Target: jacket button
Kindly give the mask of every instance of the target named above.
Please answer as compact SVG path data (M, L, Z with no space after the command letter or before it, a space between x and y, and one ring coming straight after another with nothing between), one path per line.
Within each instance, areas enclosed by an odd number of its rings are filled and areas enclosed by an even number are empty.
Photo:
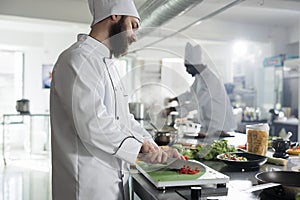
M119 120L119 116L117 116L116 119Z

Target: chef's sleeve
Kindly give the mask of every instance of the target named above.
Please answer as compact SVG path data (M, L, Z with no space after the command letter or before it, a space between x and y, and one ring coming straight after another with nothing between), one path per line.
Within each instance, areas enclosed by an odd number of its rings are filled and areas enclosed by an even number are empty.
M198 93L199 98L205 100L206 103L201 106L205 116L206 120L210 121L205 123L209 124L208 130L209 128L212 132L216 131L223 130L227 131L233 129L235 126L234 117L232 111L232 107L230 102L223 84L216 74L207 68L199 75L199 79L200 83L199 86L202 86L198 90L203 92Z
M178 103L179 105L175 107L176 110L179 114L179 116L184 117L190 112L194 110L197 110L199 104L196 102L198 101L196 87L197 83L196 79L189 90L182 94L177 97L178 99Z
M73 120L77 135L90 153L97 158L101 158L103 156L103 152L110 154L130 163L134 163L141 148L143 142L140 137L139 140L131 134L129 130L122 129L119 122L112 113L108 111L109 107L104 102L108 99L114 99L114 97L109 95L106 91L107 87L106 86L111 83L106 78L103 70L105 66L104 64L91 60L89 62L84 59L80 60L73 59L72 63L65 64L69 70L65 70L65 73L72 73L74 77L74 83L69 83L72 81L65 81L63 76L70 77L70 75L68 74L61 73L61 84L57 85L56 86L61 93L60 95L62 103L65 105L69 112L70 116ZM68 90L72 90L71 95L64 95L70 93ZM115 103L111 100L111 104Z

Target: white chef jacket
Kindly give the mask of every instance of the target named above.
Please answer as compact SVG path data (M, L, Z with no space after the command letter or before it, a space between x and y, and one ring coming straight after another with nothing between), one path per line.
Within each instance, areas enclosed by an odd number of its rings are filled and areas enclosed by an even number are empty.
M51 85L50 106L51 113L52 155L52 187L54 200L97 200L101 199L108 200L128 199L129 195L128 188L129 164L134 163L144 140L147 139L153 142L151 135L137 123L129 112L126 93L121 83L111 56L109 49L98 41L87 35L78 35L78 41L60 55L56 64L53 70L53 77Z
M225 89L222 83L219 79L211 70L206 67L200 74L195 74L195 79L189 91L186 92L178 96L179 106L175 107L181 116L185 116L189 111L197 110L197 118L201 125L201 131L209 133L214 133L217 131L230 131L236 129L236 124L234 119L232 107L230 101L228 97Z

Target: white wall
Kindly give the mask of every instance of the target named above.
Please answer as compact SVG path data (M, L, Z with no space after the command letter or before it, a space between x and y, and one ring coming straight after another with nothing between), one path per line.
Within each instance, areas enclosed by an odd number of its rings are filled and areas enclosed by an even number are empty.
M48 21L27 19L4 16L0 17L0 48L8 48L11 50L21 50L25 52L25 97L31 100L31 112L36 113L43 113L48 110L49 98L49 90L42 89L41 76L42 64L54 64L60 52L72 44L76 40L77 32L89 32L89 24L78 24L54 21ZM208 59L212 61L224 82L232 82L233 66L232 61L234 58L232 51L232 45L234 39L247 38L255 46L254 51L262 52L256 56L252 64L246 62L246 66L253 76L249 78L249 84L260 89L262 73L260 71L263 58L275 55L278 53L284 53L287 44L299 41L299 26L294 28L287 29L283 28L270 28L251 25L245 30L245 26L227 22L213 21L211 28L198 28L205 36L210 34L212 38L217 34L221 34L225 37L223 41L210 40L206 38L198 42L202 45L205 54L204 59ZM189 39L181 37L180 38L170 39L155 45L163 51L156 50L140 51L133 55L141 59L159 60L164 57L184 57L184 48L185 44ZM214 30L216 25L222 32ZM141 44L148 44L141 39ZM168 53L164 50L169 50L173 53ZM225 41L226 38L231 40ZM231 25L236 28L231 28ZM261 101L261 96L258 101Z
M11 19L6 17L4 18L6 19L0 18L0 49L18 50L24 52L25 58L24 72L25 76L24 85L24 97L30 100L30 109L31 113L44 113L49 112L49 97L50 89L42 89L42 64L54 64L59 54L77 40L77 33L89 32L89 25L59 22L35 20L16 18Z
M44 113L49 111L49 94L50 90L42 88L42 64L54 64L56 61L59 54L76 40L76 33L66 33L58 34L53 33L51 34L41 34L40 36L44 42L38 47L28 47L24 49L25 55L25 97L30 99L30 109L32 113Z

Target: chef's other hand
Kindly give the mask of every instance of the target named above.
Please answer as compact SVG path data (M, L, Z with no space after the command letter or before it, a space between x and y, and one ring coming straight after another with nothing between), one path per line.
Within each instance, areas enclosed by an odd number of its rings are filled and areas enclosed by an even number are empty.
M177 110L173 107L168 107L170 108L167 108L161 111L161 116L163 117L167 117L172 111L176 111Z
M172 98L165 98L164 101L164 105L168 105L168 103L171 103L173 101L178 101L178 98L176 97Z
M167 105L169 105L167 104L171 102L171 98L168 98L168 97L164 99L164 103L165 107Z
M143 144L142 145L141 149L140 150L141 153L147 153L156 151L160 149L157 144L154 143L149 141L150 140L145 140Z
M159 149L153 152L145 153L139 153L138 158L138 160L145 161L143 162L150 163L164 163L166 162L168 158L168 154L163 150L161 149Z
M175 158L184 159L185 161L185 157L179 153L177 149L173 148L169 148L164 150L167 154L169 158Z

